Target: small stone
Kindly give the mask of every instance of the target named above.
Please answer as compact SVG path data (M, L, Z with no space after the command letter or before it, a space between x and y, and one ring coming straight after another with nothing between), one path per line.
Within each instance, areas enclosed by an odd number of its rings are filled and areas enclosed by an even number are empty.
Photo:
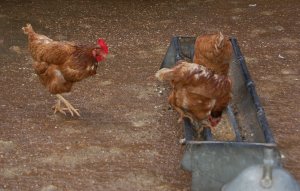
M9 49L9 50L18 54L21 54L21 50L19 46L11 46Z
M274 29L278 31L284 31L284 27L277 25L279 26L275 26Z
M3 153L7 152L14 149L16 145L11 141L8 141L0 140L0 152Z
M55 186L53 185L49 185L44 187L40 190L43 191L59 191L59 189Z

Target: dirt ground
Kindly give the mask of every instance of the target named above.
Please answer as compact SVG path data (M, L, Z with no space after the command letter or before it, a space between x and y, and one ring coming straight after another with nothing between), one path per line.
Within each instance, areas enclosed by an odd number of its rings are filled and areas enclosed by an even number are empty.
M61 1L42 1L1 0L0 5L0 120L0 190L49 190L190 190L191 175L180 167L183 148L179 143L181 125L176 123L177 114L170 109L166 101L167 91L152 77L160 65L172 35L193 36L220 31L237 38L265 110L269 122L280 150L284 157L284 166L300 181L299 149L300 131L299 73L300 37L300 0L222 1L207 0L169 1L96 1L91 0ZM20 28L30 22L35 30L57 40L63 40L92 43L99 37L105 38L110 48L110 55L106 62L101 65L97 75L76 84L71 94L67 95L68 100L81 111L80 118L56 114L50 109L55 102L55 96L51 96L40 84L31 66L32 61L27 49L27 40Z

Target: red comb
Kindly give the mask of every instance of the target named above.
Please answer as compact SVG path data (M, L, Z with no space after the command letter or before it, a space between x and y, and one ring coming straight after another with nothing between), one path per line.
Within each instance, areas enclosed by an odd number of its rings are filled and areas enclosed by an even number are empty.
M108 54L108 47L106 43L103 39L99 38L97 42L100 47L101 47L102 51L106 54Z
M108 54L108 47L106 43L103 39L99 38L97 42L97 43L100 47L102 54L103 55L100 55L96 56L97 61L99 62L103 60L104 60L103 54L104 55Z

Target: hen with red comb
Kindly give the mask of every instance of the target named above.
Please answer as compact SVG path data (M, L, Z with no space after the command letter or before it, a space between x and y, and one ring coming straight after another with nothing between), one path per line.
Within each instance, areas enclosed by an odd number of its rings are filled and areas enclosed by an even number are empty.
M33 67L41 82L48 90L52 94L56 95L58 99L56 105L53 106L54 113L59 112L65 114L68 110L72 116L74 115L80 116L78 109L76 109L60 94L70 92L74 83L96 74L98 63L104 60L108 52L108 47L103 39L98 39L96 44L86 45L81 45L71 42L67 42L55 41L43 35L41 35L35 32L30 24L27 24L27 26L22 28L24 33L28 35L28 42L29 50L34 61L33 63ZM63 108L61 104L66 105Z

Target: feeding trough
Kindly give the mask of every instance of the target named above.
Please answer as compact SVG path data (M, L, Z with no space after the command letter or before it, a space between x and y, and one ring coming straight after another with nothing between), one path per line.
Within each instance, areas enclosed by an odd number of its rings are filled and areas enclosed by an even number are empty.
M243 56L237 42L237 38L230 38L233 49L233 55L232 62L230 66L230 77L233 82L233 99L222 116L227 120L227 130L231 131L233 135L230 139L223 138L214 134L210 129L204 128L202 132L202 138L199 140L195 139L195 132L192 124L186 117L184 120L184 133L186 146L182 161L182 167L192 173L192 190L210 191L221 190L224 185L232 180L248 167L256 165L262 165L264 160L264 153L268 150L272 150L271 154L272 162L272 169L281 169L280 154L277 148L271 131L265 116L264 110L260 103L259 98L256 92L254 83L251 79ZM194 50L195 37L173 37L162 63L161 68L172 68L178 60L186 60L192 62Z

